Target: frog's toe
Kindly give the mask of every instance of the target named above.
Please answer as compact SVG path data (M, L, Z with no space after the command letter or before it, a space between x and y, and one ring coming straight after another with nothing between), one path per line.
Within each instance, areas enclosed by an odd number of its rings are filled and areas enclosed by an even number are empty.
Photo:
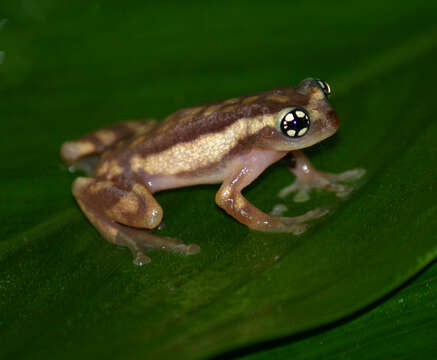
M304 214L299 216L294 217L272 216L272 226L270 229L266 229L266 231L277 232L283 232L292 233L295 235L299 235L306 231L310 226L306 222L323 217L325 215L330 211L326 208L318 208L311 210Z
M294 202L305 202L309 200L310 198L310 193L309 195L310 188L302 187L296 193L293 198Z
M293 217L279 217L279 219L282 223L289 224L299 224L312 220L320 218L326 215L329 211L329 209L325 208L318 208L311 210L304 214L299 216Z
M309 227L309 225L307 224L290 224L292 225L287 225L284 232L291 233L294 235L300 235L306 231Z
M339 174L319 172L314 171L312 175L308 177L297 177L294 183L281 189L278 195L280 198L284 198L291 193L296 192L293 198L294 202L304 202L310 200L310 191L313 189L323 189L335 193L336 197L344 198L348 196L357 186L351 183L355 182L363 177L366 171L363 169L353 169Z
M291 193L296 192L296 193L293 198L294 203L295 202L305 202L309 200L310 199L310 195L309 193L312 187L308 184L304 182L303 183L300 179L296 179L295 182L285 187L279 191L278 195L280 198L284 198L290 194Z
M124 239L126 243L134 243L135 247L133 251L135 258L136 256L136 249L142 249L149 250L156 249L173 252L180 253L186 255L190 255L198 253L200 251L200 247L195 244L184 244L181 239L170 237L163 237L155 235L147 231L129 228L125 228L125 237Z
M329 177L331 181L338 182L336 181L345 182L349 182L356 181L360 179L365 175L366 171L365 169L361 168L356 168L358 169L354 169L346 171L342 173L336 174L329 174Z
M358 168L354 169L342 173L336 174L326 174L326 176L329 180L329 183L325 187L325 189L332 192L336 194L337 197L344 198L348 196L352 191L356 189L357 185L349 183L355 182L362 178L366 172L365 169Z
M142 266L151 262L151 259L143 252L135 252L134 255L133 262L135 265Z
M355 188L355 186L338 183L332 183L326 187L327 190L333 192L337 197L342 198L346 198Z
M298 190L299 186L297 183L298 181L297 179L295 182L281 189L278 194L278 197L283 198L284 198L287 196L291 193Z
M197 253L200 252L200 247L196 244L187 244L189 245L184 244L180 244L176 246L175 246L174 250L177 252L184 253L182 254L188 255L192 255Z
M283 204L276 204L270 212L269 214L275 216L279 216L286 212L288 209L289 208L285 205Z
M153 234L148 231L138 229L134 229L121 226L124 230L119 233L119 243L128 246L132 252L134 258L133 263L141 266L150 262L152 260L147 256L146 251L155 249L173 252L188 255L196 254L200 251L200 247L195 244L184 244L179 238L165 237L161 237Z

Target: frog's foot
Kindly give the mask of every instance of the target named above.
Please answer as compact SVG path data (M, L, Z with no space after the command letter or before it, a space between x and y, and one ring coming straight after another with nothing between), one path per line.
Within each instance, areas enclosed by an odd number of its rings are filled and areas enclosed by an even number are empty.
M326 215L330 211L325 208L316 208L302 215L294 217L272 216L271 217L270 227L266 229L259 229L263 231L274 232L285 232L292 233L295 235L300 235L308 229L310 225L305 222L320 218Z
M132 251L135 264L140 265L150 262L150 258L146 254L146 250L158 249L190 255L199 252L200 248L194 244L185 245L181 240L167 237L160 237L142 229L152 229L158 227L162 220L163 213L162 209L147 189L141 185L137 184L129 191L119 188L112 182L80 177L73 184L73 193L79 205L89 220L106 240L114 244L128 247Z
M198 253L200 251L200 247L195 244L184 244L179 238L162 237L152 234L148 231L132 228L119 224L114 224L114 223L109 226L113 226L117 232L116 234L115 241L109 240L109 241L123 246L127 246L131 251L133 255L133 262L137 265L143 265L150 262L152 260L147 256L146 251L156 249L180 253L186 255L190 255Z
M324 189L334 193L341 198L347 197L356 187L352 184L346 184L342 182L352 182L360 179L365 173L365 169L354 169L339 174L335 174L316 171L313 172L311 177L297 177L294 183L280 190L278 194L279 197L283 198L293 192L296 192L293 199L296 202L304 202L310 199L310 191L313 189Z
M295 165L289 169L297 176L295 182L279 191L278 196L282 198L295 191L296 193L293 199L296 202L304 202L310 199L310 191L313 189L323 189L335 193L338 197L343 198L347 197L356 187L352 183L360 179L365 173L365 169L355 169L337 174L323 172L316 170L302 153L296 151L292 153L295 160Z

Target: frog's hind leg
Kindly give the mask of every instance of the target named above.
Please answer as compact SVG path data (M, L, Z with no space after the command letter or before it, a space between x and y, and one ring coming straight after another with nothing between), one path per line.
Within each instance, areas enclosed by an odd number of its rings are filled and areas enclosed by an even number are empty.
M124 140L149 132L156 124L156 120L145 120L143 121L133 121L115 124L103 128L94 132L88 134L76 140L66 142L62 145L60 153L63 160L72 167L73 170L78 169L82 169L88 174L92 174L99 159L99 155Z
M110 181L102 181L91 178L79 177L73 183L73 193L80 207L90 221L104 238L111 243L127 247L132 251L135 264L140 265L150 262L150 258L146 254L146 250L159 249L182 253L187 255L197 253L200 249L196 244L185 245L179 239L157 236L141 229L153 229L159 225L163 216L163 211L152 195L144 186L136 184L128 191L120 188Z

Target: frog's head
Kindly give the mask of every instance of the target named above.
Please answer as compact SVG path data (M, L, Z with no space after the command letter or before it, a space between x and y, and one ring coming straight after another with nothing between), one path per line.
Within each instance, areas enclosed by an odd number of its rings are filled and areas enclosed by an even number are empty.
M273 130L269 133L265 132L262 139L258 139L263 147L281 151L290 151L308 147L321 141L334 134L337 130L339 125L339 121L336 113L328 103L328 97L331 93L330 86L325 82L318 79L309 78L302 81L296 89L288 88L281 90L288 98L281 108L276 111L270 119L270 124L274 125Z

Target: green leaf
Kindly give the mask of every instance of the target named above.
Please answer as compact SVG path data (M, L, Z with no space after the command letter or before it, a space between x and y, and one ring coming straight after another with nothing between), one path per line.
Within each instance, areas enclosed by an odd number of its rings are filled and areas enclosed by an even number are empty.
M364 310L406 282L436 258L436 152L437 124L434 120L437 46L436 5L426 0L405 3L368 1L356 7L352 4L274 2L270 3L234 1L211 4L203 2L163 3L78 1L69 5L50 0L40 3L6 0L0 6L1 27L0 106L3 127L1 143L2 165L0 213L2 226L0 245L0 357L19 359L74 359L203 358L266 341L307 332ZM74 177L61 162L58 154L61 143L113 122L144 117L161 118L179 108L290 84L294 85L309 75L328 80L333 90L332 103L342 119L339 134L307 151L317 168L336 173L360 166L368 170L363 186L343 202L326 193L313 193L309 203L295 205L291 196L284 201L293 216L320 205L332 208L331 214L301 237L250 231L217 208L213 200L217 186L201 186L162 192L156 196L165 211L165 230L158 232L201 245L201 254L190 257L151 251L152 263L142 267L132 265L129 250L107 244L81 214L69 190ZM266 211L278 203L277 192L292 181L290 174L278 164L268 169L245 193L250 201ZM318 335L297 344L321 359L324 351L333 351L336 357L347 344L339 327L330 349L312 346ZM417 306L435 317L434 307L425 305L432 299L417 287ZM377 312L378 323L369 323L369 338L378 339L378 326L392 320ZM402 314L406 326L421 326L424 317ZM432 342L422 337L421 358L431 358Z
M244 353L252 352L254 354L238 357L246 360L269 359L289 359L294 358L310 360L315 359L372 359L424 359L433 358L437 348L435 337L437 329L437 263L407 286L393 296L388 295L383 300L372 305L372 310L363 315L363 311L349 318L309 333L279 340L234 353L234 357ZM270 346L274 349L264 350Z

